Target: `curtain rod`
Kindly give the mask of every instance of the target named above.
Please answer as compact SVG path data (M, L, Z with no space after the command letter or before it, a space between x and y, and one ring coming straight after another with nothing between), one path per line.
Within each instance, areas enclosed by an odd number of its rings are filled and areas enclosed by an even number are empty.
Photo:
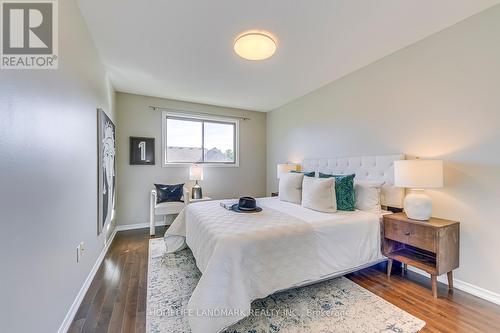
M155 111L157 110L161 110L179 112L188 114L201 115L207 115L221 117L229 118L238 119L245 121L247 120L251 120L251 118L233 115L223 115L211 113L202 112L194 111L188 111L173 109L155 106L149 106L149 108Z

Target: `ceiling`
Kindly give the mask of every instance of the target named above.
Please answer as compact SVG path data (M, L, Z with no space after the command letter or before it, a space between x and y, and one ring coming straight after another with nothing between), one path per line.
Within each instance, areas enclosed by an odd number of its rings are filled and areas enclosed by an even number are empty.
M105 0L79 0L79 5L116 90L124 92L261 111L272 110L343 76L500 2L496 0L264 0L241 1L235 0ZM233 40L239 33L251 29L268 30L278 38L278 49L274 56L264 61L249 61L238 57L233 51Z

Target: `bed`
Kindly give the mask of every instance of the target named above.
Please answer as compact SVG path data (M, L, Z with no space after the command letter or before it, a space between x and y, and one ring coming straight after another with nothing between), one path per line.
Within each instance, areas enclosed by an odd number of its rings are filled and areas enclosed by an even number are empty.
M380 247L380 223L381 215L357 210L352 212L322 213L274 198L257 198L257 205L263 208L262 212L250 214L239 214L223 209L218 201L201 202L187 206L179 215L165 234L166 252L175 252L188 246L192 252L202 276L188 303L189 322L193 333L206 332L219 332L250 314L250 305L253 300L265 297L278 291L313 283L352 272L384 260ZM393 161L405 157L401 155L386 155L382 156L305 160L302 164L302 170L341 174L356 173L356 177L362 179L385 180L382 190L382 205L401 207L403 192L392 185L393 177L392 167Z

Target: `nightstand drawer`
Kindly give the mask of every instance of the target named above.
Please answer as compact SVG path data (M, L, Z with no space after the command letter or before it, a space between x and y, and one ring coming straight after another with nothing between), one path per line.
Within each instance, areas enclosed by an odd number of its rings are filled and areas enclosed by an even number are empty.
M413 224L411 226L411 233L408 244L431 252L436 253L436 232L434 228Z
M403 222L391 220L385 220L385 237L392 240L407 244L409 237L411 233L411 228L410 224Z
M405 244L417 247L432 252L436 253L436 235L434 229L424 226L388 219L385 222L385 237L392 240Z

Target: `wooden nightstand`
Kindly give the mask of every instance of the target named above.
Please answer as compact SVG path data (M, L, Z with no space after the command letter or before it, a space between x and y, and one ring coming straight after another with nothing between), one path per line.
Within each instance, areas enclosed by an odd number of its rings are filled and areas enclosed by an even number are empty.
M392 267L393 260L397 260L405 265L410 265L425 271L431 275L433 297L437 297L437 276L447 273L449 289L453 289L453 279L452 270L459 268L459 222L436 218L432 218L428 221L421 221L409 219L405 213L384 215L384 228L383 251L385 256L389 258L387 275L390 276Z

